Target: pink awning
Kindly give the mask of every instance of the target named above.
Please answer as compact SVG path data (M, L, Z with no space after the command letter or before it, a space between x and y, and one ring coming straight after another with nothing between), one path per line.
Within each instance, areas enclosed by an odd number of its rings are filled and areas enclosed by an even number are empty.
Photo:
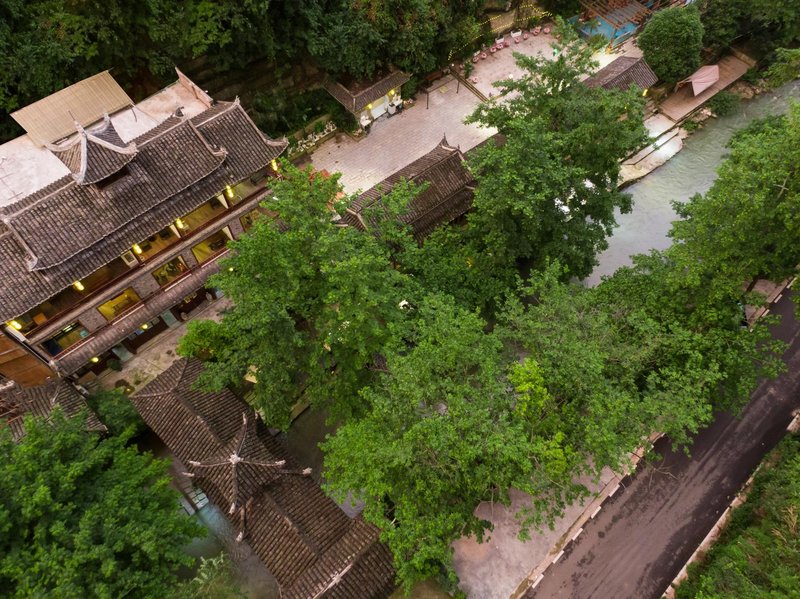
M702 67L689 77L681 82L679 83L683 84L691 82L692 86L693 95L697 96L718 81L720 77L718 65L709 65Z

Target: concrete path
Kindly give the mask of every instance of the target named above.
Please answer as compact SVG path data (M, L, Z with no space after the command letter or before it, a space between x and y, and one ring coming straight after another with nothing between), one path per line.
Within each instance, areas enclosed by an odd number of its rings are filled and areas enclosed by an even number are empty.
M522 69L517 66L513 54L518 53L529 56L539 55L548 58L552 58L553 54L551 46L556 39L550 34L541 33L537 36L530 35L527 40L522 40L518 43L514 43L510 35L503 36L512 44L508 48L504 48L494 53L486 51L487 58L474 63L473 71L470 77L478 89L488 98L498 95L498 89L494 86L494 82L505 79L516 79L523 73Z
M800 404L800 326L794 316L794 306L789 293L785 293L771 310L784 318L772 333L791 344L784 357L789 371L777 379L760 383L739 419L727 413L720 414L712 425L697 436L691 448L691 458L681 451L674 452L666 439L656 444L656 450L664 460L642 470L618 493L586 527L580 539L571 545L562 559L548 569L539 585L524 596L528 599L575 598L658 599L756 466L784 435L792 413Z
M521 541L518 537L519 527L514 516L525 503L528 496L518 491L511 490L512 504L508 507L482 502L476 511L477 515L494 523L494 530L482 544L473 537L462 538L454 543L454 566L460 580L460 587L471 599L506 599L512 595L522 581L544 560L574 522L584 510L585 504L574 504L567 507L564 516L557 520L553 530L545 530L539 533L533 530L529 541ZM612 471L605 471L600 483L584 482L594 495L613 477ZM593 498L588 497L586 503Z
M342 173L341 181L345 191L349 193L366 190L430 151L446 136L449 143L460 147L462 151L468 150L494 134L496 130L463 124L464 119L479 105L479 99L463 85L459 87L453 78L431 93L427 110L425 93L419 94L415 105L390 118L382 118L374 123L369 134L358 142L347 136L341 135L324 143L312 156L312 163L316 169Z

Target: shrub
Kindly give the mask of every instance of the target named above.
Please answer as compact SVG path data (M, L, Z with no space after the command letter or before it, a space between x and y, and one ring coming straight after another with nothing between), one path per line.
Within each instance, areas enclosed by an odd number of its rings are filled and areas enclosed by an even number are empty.
M304 127L312 120L322 115L332 113L339 105L325 89L316 89L309 91L292 94L282 90L259 92L253 98L250 112L254 121L259 128L273 137L278 137L292 133Z
M724 116L734 113L739 106L741 99L738 95L728 91L721 91L710 99L707 104L709 109L717 116Z
M110 391L100 391L92 394L87 398L87 402L112 435L119 435L131 426L133 430L133 437L146 430L146 425L120 387Z
M410 99L415 96L420 85L420 81L418 77L412 75L410 79L406 83L402 85L401 89L401 93L402 97L406 99Z
M701 52L703 44L703 29L698 10L693 7L675 7L662 10L654 15L638 38L638 44L643 51L645 59L659 78L666 82L673 83L695 71L701 64Z

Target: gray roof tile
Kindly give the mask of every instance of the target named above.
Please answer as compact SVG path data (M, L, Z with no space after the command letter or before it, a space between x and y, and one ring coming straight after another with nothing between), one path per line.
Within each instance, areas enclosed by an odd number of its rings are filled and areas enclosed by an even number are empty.
M0 217L6 224L6 232L0 231L0 320L16 317L78 280L87 276L131 247L202 204L230 184L238 183L267 165L285 149L286 141L272 141L258 130L237 102L218 104L189 120L173 117L136 139L137 156L128 165L129 174L102 190L92 185L78 185L71 176L66 176L14 204L0 209Z
M329 597L342 598L385 599L394 590L394 572L388 550L378 542L378 529L359 518L351 520L326 496L312 479L300 476L279 475L254 467L238 468L246 462L237 463L238 498L232 497L232 470L223 464L219 466L191 467L196 481L214 503L226 512L232 501L247 505L245 539L280 584L286 597L300 599ZM246 440L240 444L243 412L252 414L252 409L228 390L214 393L195 390L193 384L204 368L198 359L180 359L130 399L144 420L185 465L191 462L223 462L234 452L250 463L286 460L285 468L297 468L283 447L252 416L248 418Z
M34 387L24 388L15 385L0 389L0 410L2 417L10 427L15 440L20 440L25 434L23 418L27 414L48 419L51 412L58 405L67 417L73 417L82 410L87 410L88 414L86 425L88 430L95 431L105 431L106 427L99 421L97 417L88 407L84 399L72 385L60 379L56 379L45 384Z
M402 217L402 221L410 225L413 233L420 241L441 224L450 222L467 212L472 205L474 180L464 164L464 155L456 148L450 147L445 138L432 151L393 174L383 181L360 195L350 206L342 220L343 223L360 228L374 226L376 218L380 218L378 209L383 196L389 193L396 184L402 180L408 180L418 184L427 184L427 188L410 201L407 214Z
M644 59L624 56L615 60L584 81L588 87L601 87L607 89L618 89L627 90L631 85L635 85L643 89L647 89L656 83L658 79Z

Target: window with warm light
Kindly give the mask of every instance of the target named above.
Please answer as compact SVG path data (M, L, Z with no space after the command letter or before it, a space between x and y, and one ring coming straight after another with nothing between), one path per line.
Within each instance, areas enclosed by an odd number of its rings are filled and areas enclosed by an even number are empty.
M109 321L111 321L118 317L130 308L140 302L141 300L137 293L132 288L128 288L122 293L99 306L98 309L103 316Z
M72 283L70 286L11 321L7 324L24 335L28 335L57 316L61 316L71 309L85 301L96 291L106 286L131 270L122 258L117 258L85 277Z
M181 229L181 233L197 230L226 211L227 207L223 200L218 197L215 197L205 202L199 207L191 212L180 218L181 222L185 226Z
M83 327L79 323L75 322L63 328L57 333L42 343L43 348L52 356L56 356L89 335L88 331Z
M188 272L188 268L182 258L179 255L152 272L153 276L160 286L164 287Z
M164 250L179 242L180 238L172 226L167 226L157 233L134 245L132 249L140 261L146 261L160 253Z
M225 227L205 239L198 244L192 247L193 254L199 264L206 262L226 249L228 241L232 239L232 235L228 227Z

